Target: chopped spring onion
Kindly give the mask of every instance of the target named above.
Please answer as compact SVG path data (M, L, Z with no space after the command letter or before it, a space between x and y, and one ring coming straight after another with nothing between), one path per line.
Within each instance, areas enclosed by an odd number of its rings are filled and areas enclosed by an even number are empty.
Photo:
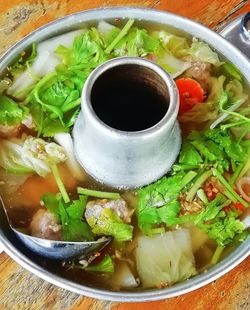
M199 189L197 192L197 195L200 199L205 205L209 203L207 202L209 202L207 197L203 189Z
M220 259L224 249L224 246L218 245L211 260L211 264L214 265L218 263Z
M224 96L223 99L224 101L220 104L221 110L221 111L225 113L223 113L210 125L210 129L213 129L226 119L231 113L232 112L236 111L237 109L245 103L248 98L248 96L244 96L239 100L232 104L226 111L223 107L226 102L227 102L228 98L228 96Z
M52 173L54 177L58 187L62 195L62 197L65 203L71 202L70 201L70 199L64 185L60 176L59 171L57 165L53 165L49 168L51 168Z
M151 233L154 234L164 234L165 232L165 228L163 227L158 227L160 228L155 228L151 230Z
M212 172L210 171L206 171L199 177L198 178L193 185L187 195L186 198L187 201L192 201L194 198L198 190L209 177L212 176Z
M189 171L183 178L181 182L182 186L182 188L183 188L187 185L197 176L197 172L191 171Z
M245 165L244 161L243 163L239 164L231 178L230 177L229 183L232 187L238 178L242 170Z
M246 208L248 207L248 203L244 200L235 192L231 186L227 181L219 172L217 169L212 168L212 172L215 177L217 177L217 178L220 182L225 188L232 196L234 199L235 200L241 202ZM228 198L232 200L229 196ZM226 191L224 194L226 195Z
M89 189L80 187L78 187L77 190L78 194L82 194L88 196L90 196L100 198L114 199L118 199L120 198L120 194L118 193L109 192L105 192L94 190Z
M134 21L135 20L132 19L128 20L128 21L120 32L117 36L110 44L105 50L105 53L109 54L123 37L124 37L132 26L134 22Z

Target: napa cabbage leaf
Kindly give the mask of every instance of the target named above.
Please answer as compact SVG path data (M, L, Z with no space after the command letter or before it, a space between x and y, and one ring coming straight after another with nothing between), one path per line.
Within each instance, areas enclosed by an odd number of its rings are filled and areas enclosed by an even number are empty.
M136 251L136 264L137 270L144 288L163 287L169 286L177 282L185 280L196 274L196 270L189 231L185 229L181 229L173 231L169 231L163 234L158 234L151 237L145 236L139 236Z
M13 139L9 140L1 139L0 158L0 166L9 172L14 173L23 173L34 172L41 176L45 177L49 173L51 172L51 166L57 164L66 160L66 156L62 147L53 142L49 143L39 138L35 138L29 135L26 139Z
M223 64L224 63L220 61L217 53L211 49L211 48L207 43L200 41L196 38L193 38L193 40L190 48L188 52L191 57L195 60L203 62L213 64L211 65L219 66Z
M188 39L182 36L179 36L172 33L167 32L167 31L162 30L160 31L155 32L152 34L161 40L163 46L168 50L175 56L178 58L180 58L188 55L188 51L190 47L190 45Z

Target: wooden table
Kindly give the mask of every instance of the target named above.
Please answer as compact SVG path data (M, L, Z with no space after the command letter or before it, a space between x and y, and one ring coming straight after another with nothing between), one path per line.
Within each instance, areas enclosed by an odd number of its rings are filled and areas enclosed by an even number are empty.
M245 310L250 309L250 258L247 259L231 272L213 283L186 295L166 300L141 304L137 303L112 303L79 296L45 282L22 268L6 255L2 253L0 257L0 310L62 310L66 309L77 310L81 309L98 310L130 310L148 310L169 309L194 310L198 309L205 310L227 310L240 309ZM57 0L0 0L0 53L4 52L7 48L22 37L36 28L52 20L77 11L103 6L124 5L144 6L173 12L193 19L215 29L239 15L250 10L250 1L242 0L133 0Z

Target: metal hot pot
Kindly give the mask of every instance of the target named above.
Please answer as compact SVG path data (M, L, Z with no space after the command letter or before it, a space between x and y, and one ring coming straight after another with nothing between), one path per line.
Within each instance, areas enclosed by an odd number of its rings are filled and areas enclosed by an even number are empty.
M125 7L117 7L115 8L108 8L85 11L62 18L46 25L38 29L27 36L11 48L0 60L0 73L3 73L5 68L16 58L18 54L30 46L34 42L39 42L62 33L82 27L84 25L91 25L100 20L112 21L116 18L124 19L131 18L135 19L141 24L155 24L163 28L174 29L188 35L194 36L206 42L231 62L237 66L245 78L247 83L250 83L250 62L247 56L221 36L200 24L183 17L160 11L148 9ZM148 301L164 299L180 295L194 290L205 285L221 276L236 266L250 254L250 236L242 244L223 260L206 272L199 274L191 279L177 284L168 288L149 290L145 291L125 292L126 291L115 292L86 285L79 284L60 275L52 268L44 267L43 259L29 251L17 238L9 228L2 208L0 208L0 240L6 253L26 269L45 280L58 286L76 293L96 298L108 300L129 302L134 301ZM232 26L223 30L223 34L231 41L241 46L239 46L249 56L250 44L247 38L248 32L244 25L240 25L240 21L238 18ZM234 40L232 36L239 36Z

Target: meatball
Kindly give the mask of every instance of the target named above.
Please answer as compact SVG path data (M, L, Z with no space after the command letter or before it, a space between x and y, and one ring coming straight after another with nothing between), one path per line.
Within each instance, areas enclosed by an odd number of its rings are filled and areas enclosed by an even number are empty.
M88 202L86 207L85 218L87 219L94 216L94 217L98 219L102 213L103 209L107 208L111 209L116 212L116 213L125 223L129 223L131 220L131 216L133 212L134 211L131 212L128 207L126 201L122 199L114 200L101 199L97 199Z
M39 209L34 215L30 224L29 229L31 235L35 237L52 240L61 240L62 236L61 225L59 225L57 220L55 216L53 214L46 210L42 209Z
M211 64L197 61L198 62L192 62L192 64L190 68L185 71L185 76L188 77L193 78L198 81L205 90L209 90L207 89L209 88L208 81L211 75Z

